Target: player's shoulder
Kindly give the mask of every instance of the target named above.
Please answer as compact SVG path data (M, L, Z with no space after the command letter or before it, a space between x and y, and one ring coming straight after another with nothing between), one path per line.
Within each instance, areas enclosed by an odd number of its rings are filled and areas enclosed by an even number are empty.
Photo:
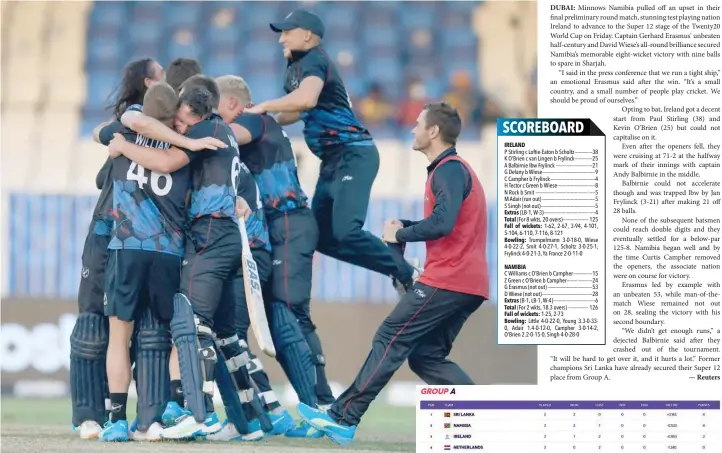
M253 118L259 116L258 114L254 114L250 113L242 112L234 118L233 123L241 124L243 122Z
M235 117L232 123L240 125L245 127L249 124L253 124L262 121L262 117L267 115L262 115L247 113L242 113Z
M303 56L303 57L293 62L292 66L298 66L302 68L309 68L313 67L326 70L330 67L333 67L333 61L323 47L317 46L307 51Z
M278 123L273 115L267 114L263 114L265 115L260 115L261 120L263 121L264 127L268 128L277 129L282 129L282 126Z
M219 156L228 154L237 155L238 153L238 145L233 131L229 125L224 122L220 116L213 114L215 115L207 120L207 134L204 136L210 136L218 139L225 143L228 146L217 150Z
M214 136L219 139L223 141L227 144L233 147L238 147L235 139L235 135L233 131L230 126L221 119L215 123L215 132Z
M197 123L188 130L187 135L197 137L201 135L205 137L209 136L214 137L221 131L224 130L223 127L227 127L220 117L214 113L212 116Z
M321 46L317 46L308 51L306 58L314 62L331 65L333 61L326 50Z
M436 177L439 177L453 179L459 177L464 177L468 174L468 170L464 164L461 160L454 158L442 160L437 166L434 173Z

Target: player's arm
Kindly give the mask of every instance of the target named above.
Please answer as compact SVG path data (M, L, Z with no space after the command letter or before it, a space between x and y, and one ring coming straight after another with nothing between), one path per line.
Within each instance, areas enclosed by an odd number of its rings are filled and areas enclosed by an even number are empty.
M109 146L110 153L119 153L143 167L161 173L171 173L189 164L193 153L189 151L185 151L173 146L166 150L143 147L128 141L120 134L115 135Z
M102 123L95 128L93 132L93 138L96 143L102 144L107 146L112 139L114 134L120 132L123 128L122 122L115 120L117 121L109 121Z
M311 109L316 106L319 97L325 83L323 79L315 75L311 75L304 78L301 82L298 88L285 96L277 99L261 103L258 107L265 112L286 112L284 113L299 112Z
M202 158L204 153L196 153L190 150L173 146L166 150L147 148L136 145L124 139L120 134L116 134L109 148L110 153L117 152L122 154L131 160L144 167L153 171L164 173L171 173L182 168L198 158ZM200 137L209 137L227 147L226 144L212 137L215 132L215 127L210 131L206 122L202 122L188 130L187 137L198 141ZM218 148L212 145L207 145L203 150L214 150Z
M465 167L457 161L450 161L442 164L434 171L431 188L435 198L435 203L430 216L411 226L400 229L396 233L396 239L400 242L415 242L435 240L449 235L452 231L455 224L468 187L470 188L470 177Z
M235 209L235 214L239 219L248 220L252 213L252 211L246 200L239 194L238 194L236 198Z
M222 141L209 137L192 139L187 136L183 136L156 119L144 114L140 111L131 107L123 113L120 120L124 126L148 138L168 143L175 146L195 151L200 151L208 148L208 144L214 144L215 148L209 149L217 149L225 146Z
M301 112L283 112L276 114L274 118L279 125L284 126L296 123L300 120Z
M421 221L415 221L404 219L402 219L398 220L402 223L404 229L415 225L419 223Z
M247 114L249 115L240 115L229 125L235 136L237 144L241 146L248 144L261 138L265 131L265 124L261 115Z
M300 63L301 67L300 83L298 87L287 95L277 99L261 103L260 107L265 111L276 112L299 112L311 109L315 107L325 83L329 64L322 56L311 54L302 59Z
M103 123L93 130L93 137L96 142L107 146L113 138L115 133L120 133L126 126L118 119ZM142 106L139 104L133 104L126 109L126 112L135 112L140 113Z

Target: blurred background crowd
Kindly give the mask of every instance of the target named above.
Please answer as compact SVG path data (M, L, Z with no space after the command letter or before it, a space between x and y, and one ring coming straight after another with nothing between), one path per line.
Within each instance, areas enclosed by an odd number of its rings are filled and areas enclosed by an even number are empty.
M267 25L300 7L316 11L326 23L324 46L342 74L357 114L373 135L381 154L381 167L373 189L366 228L379 235L384 220L391 217L417 219L423 217L423 193L428 162L410 148L410 131L425 102L443 99L459 109L465 125L457 150L476 169L487 194L489 223L488 256L490 263L493 307L496 282L496 117L536 115L536 3L531 1L325 2L236 1L232 2L196 1L2 1L2 92L0 117L2 153L2 382L17 394L19 379L66 380L68 327L73 325L83 243L98 194L94 179L108 152L89 138L93 128L112 114L107 108L127 61L148 56L165 66L176 57L197 58L208 76L235 74L246 78L256 102L280 96L285 65L277 35ZM321 337L349 337L358 340L328 345L329 377L342 382L352 378L347 371L357 369L357 358L366 353L367 340L397 298L388 278L316 254L312 306ZM495 347L496 310L479 310L455 348L456 359L480 382L535 382L535 350ZM299 175L304 188L311 196L318 173L318 159L311 155L301 137L301 123L287 128L299 160ZM409 257L425 258L424 244L413 244L406 250ZM355 319L354 325L339 323L343 318ZM406 371L397 378L412 379Z
M207 73L214 75L233 73L245 77L258 100L280 95L284 65L277 42L278 36L269 30L268 23L299 6L312 9L320 15L326 24L325 48L340 70L359 115L377 137L394 137L413 124L422 105L431 100L445 99L461 111L468 138L486 122L494 122L499 115L518 115L530 110L530 105L509 105L494 92L485 90L480 83L480 41L483 34L483 23L474 16L483 6L477 2L454 1L442 2L265 2L99 2L90 10L87 43L86 69L89 77L84 133L88 133L102 116L100 111L124 64L130 59L151 56L163 64L178 56L198 58ZM521 89L528 90L534 83L531 72ZM520 67L516 71L525 72L530 68ZM521 22L509 26L522 27Z

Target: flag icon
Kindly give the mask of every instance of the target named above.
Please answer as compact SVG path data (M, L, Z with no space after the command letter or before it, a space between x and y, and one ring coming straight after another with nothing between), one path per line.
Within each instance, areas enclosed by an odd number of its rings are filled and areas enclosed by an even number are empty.
M444 450L451 450L451 446L449 445L444 445Z
M450 417L451 415L451 413L447 412L445 412L444 415L444 417Z
M444 428L449 428L451 427L450 424L451 423L445 423L444 426Z

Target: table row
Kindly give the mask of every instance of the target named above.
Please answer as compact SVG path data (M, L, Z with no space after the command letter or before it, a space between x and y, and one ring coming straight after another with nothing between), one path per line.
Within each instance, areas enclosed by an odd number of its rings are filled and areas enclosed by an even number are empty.
M708 431L713 427L722 425L722 419L710 418L692 420L688 419L662 420L574 420L570 419L564 420L533 420L528 419L510 420L484 420L474 419L443 421L417 421L417 429L437 431L449 429L454 430L509 431L565 431L569 432L580 431L607 431L612 430L626 432L666 431L670 432L683 431Z
M466 448L454 443L426 442L417 442L415 451L423 453L434 453L444 451L456 451L460 452L473 450L488 453L613 453L668 453L672 451L680 453L718 453L722 450L719 443L706 443L702 442L690 443L673 442L665 443L624 443L620 442L590 443L545 443L511 442L506 443L498 442L489 442L471 445L475 448Z
M513 410L607 410L671 410L720 410L720 400L702 400L688 401L668 400L650 401L652 400L626 401L622 400L616 401L592 400L587 401L579 400L528 400L510 401L492 400L488 401L482 400L449 400L445 401L421 400L418 407L422 410Z
M468 412L439 412L435 413L425 412L417 412L417 420L433 422L447 421L462 422L469 420L524 420L547 421L563 420L604 421L617 420L621 422L630 421L644 422L650 420L664 421L673 423L679 420L700 420L722 418L722 412L718 411L608 411L604 412L594 411L470 411Z
M493 442L508 442L521 439L532 442L593 442L597 443L614 442L709 442L713 443L722 441L719 427L711 428L707 431L694 432L690 431L677 432L661 431L640 432L606 431L602 432L586 431L533 431L517 430L497 431L493 430L485 431L471 431L471 430L451 432L422 430L418 429L416 435L417 441L451 441L464 443Z

